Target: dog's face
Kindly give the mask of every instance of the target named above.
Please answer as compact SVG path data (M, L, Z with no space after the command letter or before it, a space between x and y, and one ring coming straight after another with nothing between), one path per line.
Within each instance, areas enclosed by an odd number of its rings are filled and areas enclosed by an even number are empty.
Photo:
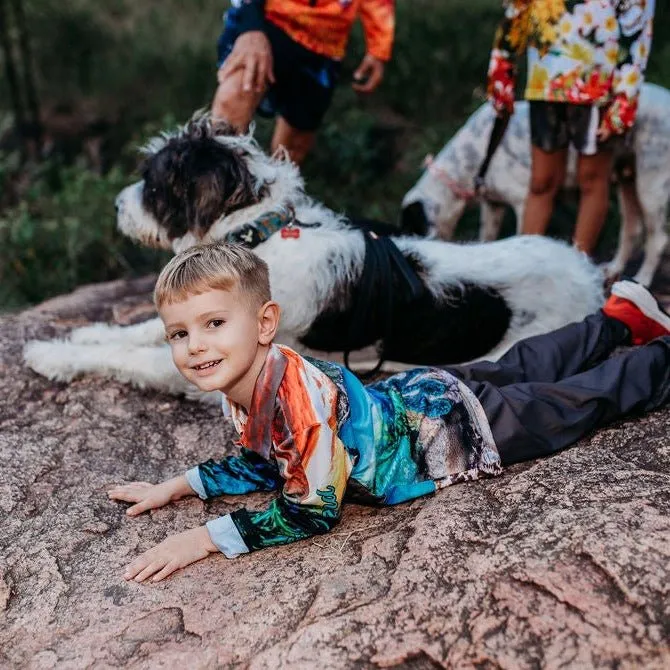
M201 118L190 122L178 135L153 140L146 149L147 156L142 172L143 180L124 189L116 199L118 227L123 233L147 245L171 249L175 240L187 237L197 241L206 236L213 224L237 210L256 204L263 198L268 187L253 176L248 165L250 156L241 139L248 139L247 144L253 141L245 136L236 135L229 127L212 123L209 119Z

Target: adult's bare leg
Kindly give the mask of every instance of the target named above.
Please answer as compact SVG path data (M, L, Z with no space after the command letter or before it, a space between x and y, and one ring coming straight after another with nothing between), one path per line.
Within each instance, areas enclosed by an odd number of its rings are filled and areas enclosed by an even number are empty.
M592 156L579 155L577 170L578 183L580 191L580 201L576 226L573 240L574 246L588 254L592 255L597 243L605 221L609 204L609 189L613 155L612 151L601 151Z
M563 183L565 178L567 158L567 149L563 149L553 152L547 152L535 146L532 146L531 161L531 178L528 196L526 202L522 230L522 234L545 234L550 220L556 195Z
M278 117L273 136L271 146L273 152L282 146L287 150L292 161L299 165L303 162L314 145L316 137L316 131L305 131L299 130L293 127L282 117Z

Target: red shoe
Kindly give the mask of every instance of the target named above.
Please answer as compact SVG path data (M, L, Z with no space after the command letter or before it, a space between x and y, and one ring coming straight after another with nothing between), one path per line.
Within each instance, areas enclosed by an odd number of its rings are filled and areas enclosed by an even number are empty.
M649 291L638 283L628 280L624 280L612 284L611 295L603 307L603 312L609 317L624 323L629 329L631 333L632 344L637 345L645 344L658 337L670 334L670 316L661 307Z

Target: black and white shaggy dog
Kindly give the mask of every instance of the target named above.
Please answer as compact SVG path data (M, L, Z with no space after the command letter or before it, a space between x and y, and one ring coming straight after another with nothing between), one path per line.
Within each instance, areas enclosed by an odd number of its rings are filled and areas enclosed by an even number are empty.
M480 358L496 359L522 338L552 330L595 311L602 303L602 275L588 259L565 244L542 237L518 237L490 243L457 244L408 236L384 237L373 233L307 197L298 168L283 158L267 156L250 135L238 135L199 116L175 134L158 137L148 144L143 180L124 189L117 198L118 226L123 233L145 244L178 251L202 242L225 241L249 245L269 266L273 296L283 310L278 340L300 349L341 352L377 344L386 360L411 364L452 364ZM85 372L95 372L142 386L177 392L186 390L171 362L159 320L124 328L99 324L74 331L68 341L29 342L24 355L31 368L54 379L66 380Z

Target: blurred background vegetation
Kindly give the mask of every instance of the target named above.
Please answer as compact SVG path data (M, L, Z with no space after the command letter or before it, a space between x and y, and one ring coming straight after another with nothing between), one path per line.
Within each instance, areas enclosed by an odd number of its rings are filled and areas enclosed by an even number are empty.
M142 0L105 0L0 0L0 216L0 310L11 310L70 290L79 284L144 273L157 269L166 256L136 246L116 233L113 200L120 189L137 178L137 147L150 135L186 120L194 110L208 105L215 86L215 46L227 0ZM351 74L365 51L360 26L354 31L341 84L320 135L317 149L303 168L310 193L336 210L395 222L403 194L419 177L424 154L435 153L481 102L491 39L501 13L500 0L398 0L395 51L381 88L369 98L358 97L349 86ZM656 30L647 79L670 87L670 5L657 1ZM462 239L476 236L477 211L470 211L458 232ZM569 206L557 209L555 227L569 229L575 211ZM613 210L601 247L604 254L614 244L616 214ZM258 134L262 142L268 141L271 124L259 121ZM21 91L22 110L15 106L17 88ZM21 117L22 137L16 131L17 111ZM510 234L513 228L511 216L504 229Z

